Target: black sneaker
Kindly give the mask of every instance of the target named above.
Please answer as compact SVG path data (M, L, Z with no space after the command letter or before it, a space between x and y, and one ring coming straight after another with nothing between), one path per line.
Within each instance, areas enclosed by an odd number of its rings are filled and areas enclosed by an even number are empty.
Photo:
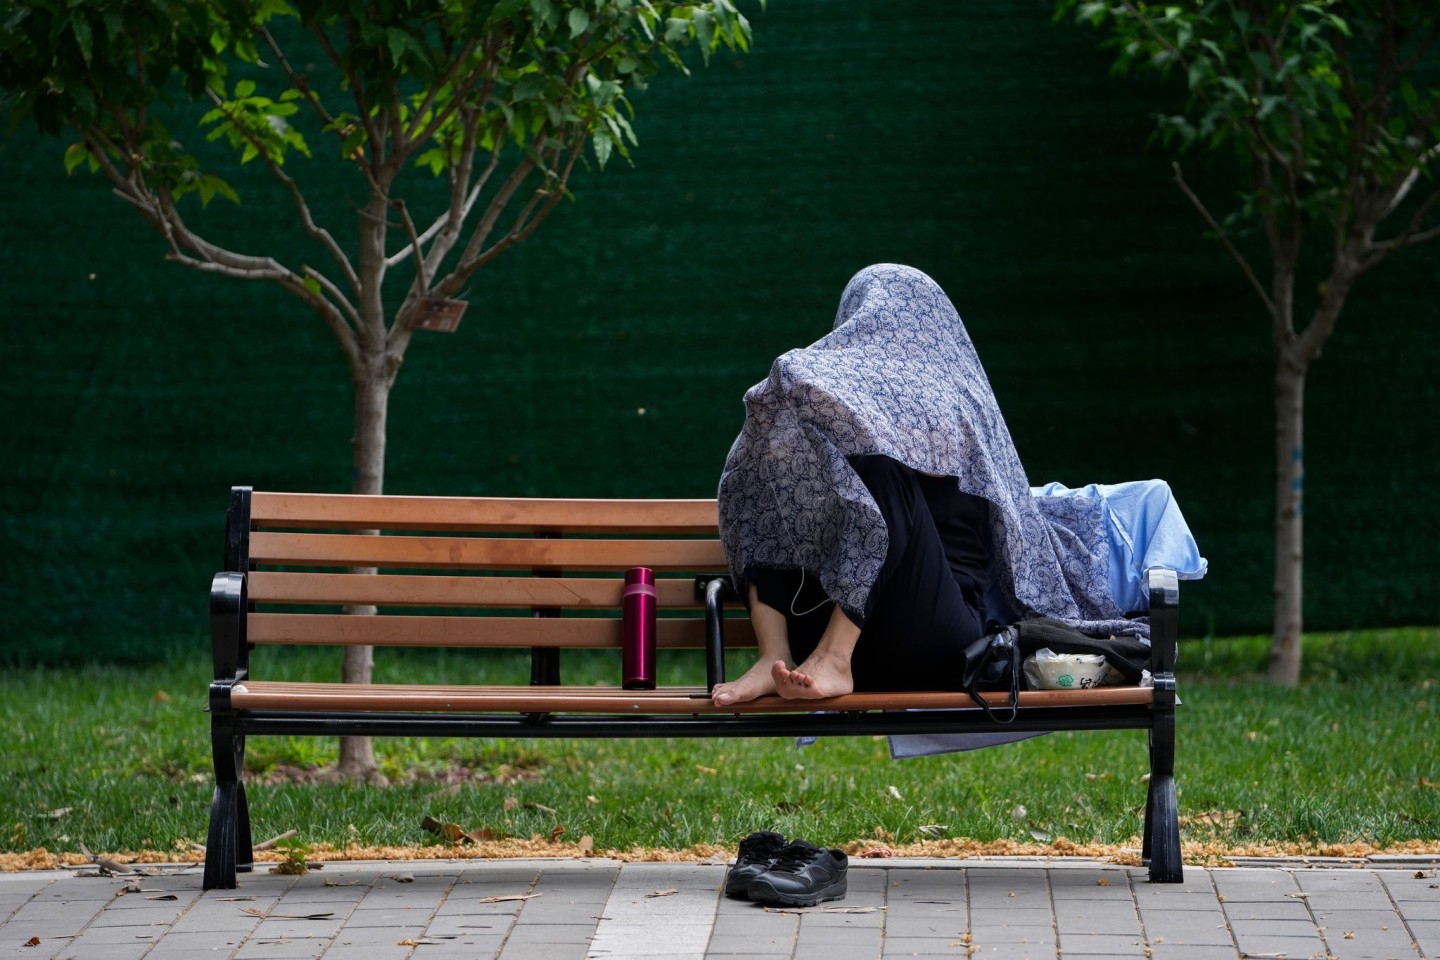
M750 834L739 842L736 862L727 875L725 885L725 894L730 897L744 898L749 884L771 866L779 853L788 843L785 837L775 832L763 831Z
M813 906L821 902L842 899L847 891L848 856L838 849L822 849L803 840L795 840L779 852L773 865L749 884L746 893L750 900L792 906Z

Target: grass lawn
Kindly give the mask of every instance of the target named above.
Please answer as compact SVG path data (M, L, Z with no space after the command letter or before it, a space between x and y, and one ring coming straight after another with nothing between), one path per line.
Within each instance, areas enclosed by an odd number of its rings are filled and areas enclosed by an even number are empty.
M487 838L472 850L505 849L505 840L540 838L534 849L574 853L587 835L598 854L657 848L679 852L725 846L762 827L834 845L907 847L924 843L941 853L968 839L998 850L1009 844L1056 849L1138 846L1147 752L1143 731L1060 733L994 750L893 762L882 738L832 738L803 749L781 740L375 740L389 788L329 783L314 775L335 759L335 741L310 738L250 738L247 757L250 807L257 841L293 828L313 848L385 850L438 844L420 825L427 815ZM1296 689L1275 688L1263 680L1266 638L1182 641L1177 771L1187 857L1220 850L1310 852L1399 848L1411 841L1440 851L1440 628L1307 636L1305 681ZM212 781L204 700L209 651L197 650L191 662L75 670L13 669L0 676L0 850L6 863L47 866L84 845L96 853L178 859L204 841ZM489 668L457 653L402 657L380 651L376 681L445 677L448 682L494 682L497 670L529 671L520 660ZM696 661L660 664L666 682L698 682L704 668ZM610 677L616 666L598 658L566 664L567 677ZM319 663L338 674L338 652L314 651Z

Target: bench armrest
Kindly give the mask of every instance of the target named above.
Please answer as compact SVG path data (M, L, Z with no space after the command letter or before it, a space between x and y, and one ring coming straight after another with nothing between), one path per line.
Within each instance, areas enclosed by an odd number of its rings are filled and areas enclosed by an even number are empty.
M1176 572L1168 569L1154 568L1145 572L1149 597L1149 618L1151 630L1151 675L1173 674L1176 659L1178 634L1178 600L1179 581Z
M727 577L698 577L696 583L696 592L703 598L705 606L707 692L713 691L715 685L725 682L724 620L723 613L723 601L727 595L734 597L734 591Z

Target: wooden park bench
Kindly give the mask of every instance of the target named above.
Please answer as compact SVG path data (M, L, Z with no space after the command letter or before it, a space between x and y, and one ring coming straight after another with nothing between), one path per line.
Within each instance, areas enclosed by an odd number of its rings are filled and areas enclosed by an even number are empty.
M774 696L717 709L701 685L629 690L619 686L623 571L643 565L656 572L658 672L663 685L667 649L704 649L709 686L724 680L724 651L756 642L742 603L723 604L729 589L713 500L582 500L372 496L262 492L233 488L227 521L224 569L211 582L211 615L214 675L209 694L216 787L210 815L203 887L230 889L253 864L252 837L242 774L246 737L263 735L493 737L781 737L1139 728L1149 730L1150 766L1142 849L1153 882L1179 882L1182 871L1173 760L1178 586L1174 573L1156 569L1148 574L1154 686L1021 692L1013 721L1001 728L966 693L948 690L852 694L821 700L793 701ZM254 648L286 645L528 649L531 657L531 682L512 685L357 684L268 680ZM564 685L561 650L616 648L616 686ZM346 615L344 606L377 606L377 615ZM997 708L1008 703L1008 691L986 695Z

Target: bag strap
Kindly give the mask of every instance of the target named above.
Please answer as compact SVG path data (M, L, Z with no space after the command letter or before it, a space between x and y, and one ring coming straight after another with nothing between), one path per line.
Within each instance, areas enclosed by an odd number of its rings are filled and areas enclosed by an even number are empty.
M966 649L967 665L963 684L965 691L985 713L992 722L1003 725L1013 722L1018 713L1018 699L1021 656L1017 629L1012 626L978 639ZM990 662L998 662L1003 658L1008 661L1006 670L1009 680L1008 702L1009 716L1002 719L977 689L982 666Z

